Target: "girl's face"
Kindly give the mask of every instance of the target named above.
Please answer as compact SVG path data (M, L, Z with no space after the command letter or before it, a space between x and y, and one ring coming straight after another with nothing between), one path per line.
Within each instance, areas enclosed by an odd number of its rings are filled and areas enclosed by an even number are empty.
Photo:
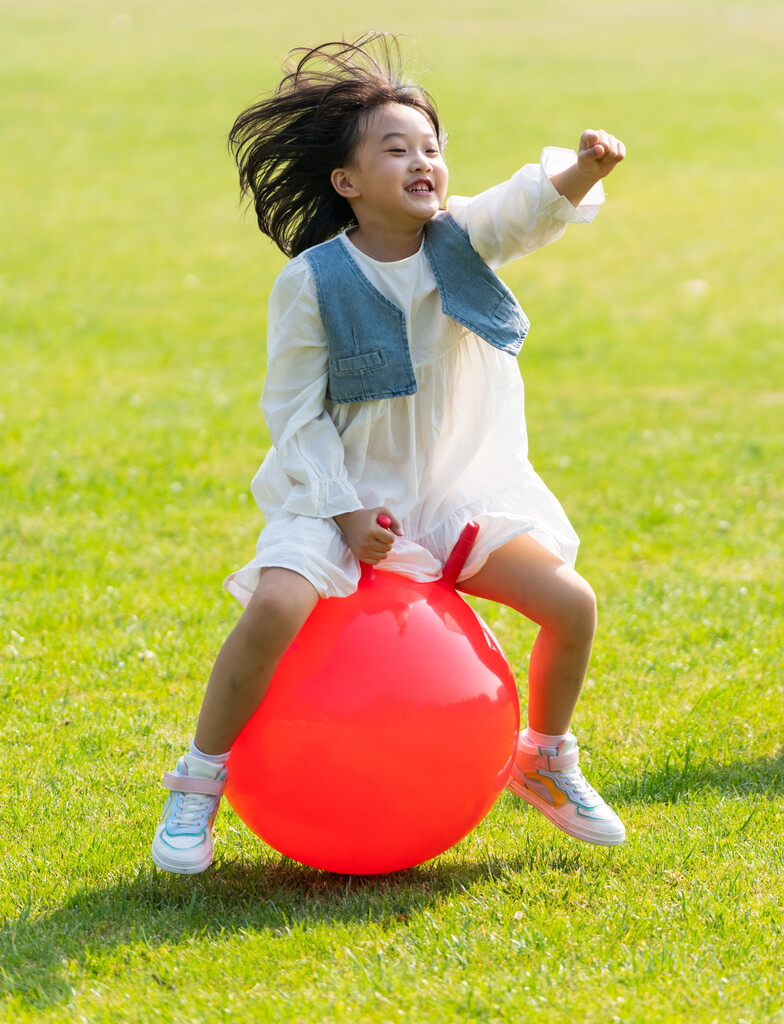
M371 111L364 126L364 136L348 166L334 170L332 176L333 187L349 201L361 227L364 222L379 228L417 229L432 218L444 203L448 182L448 172L432 124L418 109L399 104L390 104Z

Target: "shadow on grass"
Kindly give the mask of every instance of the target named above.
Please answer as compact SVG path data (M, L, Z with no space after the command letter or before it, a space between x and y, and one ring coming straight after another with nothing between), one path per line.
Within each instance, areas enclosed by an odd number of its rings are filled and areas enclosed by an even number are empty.
M174 946L203 937L264 931L281 939L325 923L388 927L403 927L411 917L481 882L518 885L527 873L555 870L567 876L583 870L579 851L545 850L532 845L511 860L487 859L480 862L439 861L389 875L369 876L336 875L308 868L268 851L257 861L217 861L212 869L200 876L172 876L144 866L133 878L82 891L62 907L34 918L24 914L0 928L0 991L33 1009L42 1010L70 1001L75 975L107 982L123 968L118 965L125 950L155 950L160 946Z
M652 759L637 777L627 776L615 785L602 787L603 795L612 803L623 804L660 802L673 803L698 799L700 795L709 792L736 797L756 795L768 798L780 797L784 792L784 748L771 755L752 760L723 763L712 758L700 758L692 745L688 744L684 748L669 750L658 764Z
M199 938L246 932L265 932L280 939L322 924L350 924L388 928L404 926L411 917L445 902L455 893L486 883L525 891L528 876L539 878L549 871L565 877L582 873L588 867L581 848L545 847L523 840L515 857L462 861L450 854L420 867L389 875L371 876L336 875L304 867L270 852L261 852L258 861L220 861L204 875L187 877L164 874L145 866L134 877L83 890L61 907L36 917L24 915L0 928L0 989L30 1008L43 1009L69 1002L75 975L105 982L122 969L106 962L122 958L125 950L155 950L160 946L176 946ZM613 785L607 780L599 786L611 804L698 802L701 794L712 792L733 796L779 797L784 791L784 750L755 761L724 764L712 759L699 759L690 746L669 752L659 764L652 760L638 777L625 776Z

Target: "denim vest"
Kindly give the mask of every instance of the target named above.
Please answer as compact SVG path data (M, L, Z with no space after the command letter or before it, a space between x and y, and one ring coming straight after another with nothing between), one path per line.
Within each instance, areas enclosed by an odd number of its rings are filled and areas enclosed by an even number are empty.
M405 313L381 293L363 273L339 236L304 251L313 273L321 317L327 338L329 356L327 398L334 403L362 402L415 394L417 384L410 354ZM531 325L509 288L492 272L471 245L468 235L449 214L440 214L425 226L424 250L438 287L443 313L500 350L516 357Z

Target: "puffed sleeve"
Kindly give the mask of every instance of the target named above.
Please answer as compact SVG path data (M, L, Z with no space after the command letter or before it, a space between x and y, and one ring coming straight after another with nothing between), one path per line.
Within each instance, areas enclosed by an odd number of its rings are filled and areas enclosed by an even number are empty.
M495 268L529 253L559 238L569 223L585 223L593 220L604 200L604 189L598 181L577 208L556 190L548 178L575 163L578 156L571 150L548 146L542 153L540 164L525 165L507 181L494 186L472 198L450 197L446 209L468 233L473 247L489 266Z
M343 445L332 420L325 408L328 368L327 340L319 313L315 287L307 260L298 258L291 261L280 274L270 295L268 323L268 364L262 398L262 407L274 447L253 482L252 491L262 508L318 518L327 518L363 507L345 469Z

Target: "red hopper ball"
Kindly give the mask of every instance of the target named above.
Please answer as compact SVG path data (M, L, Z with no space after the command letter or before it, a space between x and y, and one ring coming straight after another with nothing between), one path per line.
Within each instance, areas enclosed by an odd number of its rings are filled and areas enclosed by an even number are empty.
M469 523L437 583L424 584L365 566L357 592L349 597L321 600L280 662L267 695L232 747L226 797L247 826L280 853L312 867L341 873L374 874L409 868L439 855L468 834L488 812L509 777L519 726L519 703L510 664L487 626L453 588L479 527Z

